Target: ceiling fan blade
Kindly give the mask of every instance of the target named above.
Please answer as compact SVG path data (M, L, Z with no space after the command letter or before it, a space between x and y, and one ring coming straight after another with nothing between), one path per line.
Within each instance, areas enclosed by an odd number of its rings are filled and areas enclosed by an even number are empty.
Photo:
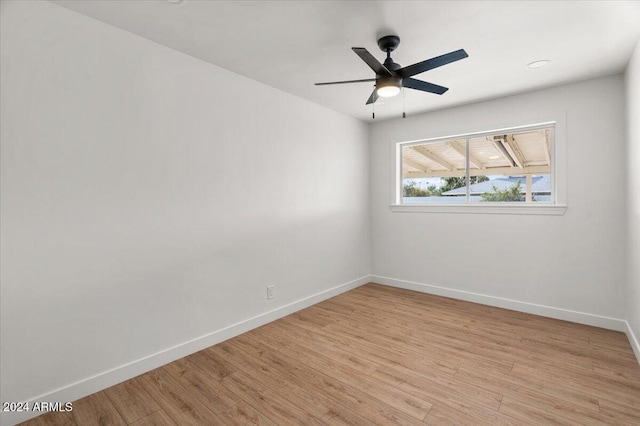
M316 86L326 85L345 84L353 83L368 82L372 82L376 80L375 78L372 78L368 79L363 79L355 80L341 81L329 82L315 83Z
M402 81L403 86L409 88L413 89L432 93L440 95L444 94L449 89L445 87L426 82L419 80L411 78L404 78Z
M368 105L373 103L376 102L379 97L375 88L374 89L371 95L366 103Z
M393 76L393 74L372 55L364 48L357 47L353 47L352 50L378 75L387 76Z
M411 65L402 68L396 71L402 78L406 78L459 60L469 57L464 48L456 51L452 52L436 57Z

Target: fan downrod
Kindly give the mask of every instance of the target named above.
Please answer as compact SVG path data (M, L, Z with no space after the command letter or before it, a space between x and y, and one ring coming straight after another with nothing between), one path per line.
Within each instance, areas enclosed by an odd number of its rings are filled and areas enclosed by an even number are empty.
M384 52L388 53L394 51L398 46L400 42L400 37L393 35L389 35L379 38L377 42L380 49Z

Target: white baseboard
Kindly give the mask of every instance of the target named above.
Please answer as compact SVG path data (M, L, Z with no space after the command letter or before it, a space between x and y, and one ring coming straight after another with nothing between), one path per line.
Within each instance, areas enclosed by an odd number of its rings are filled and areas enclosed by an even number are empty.
M632 348L639 363L640 363L640 344L639 340L637 336L632 329L629 323L627 321L626 323L626 334L628 338Z
M22 402L29 402L29 406L33 406L33 401L64 402L73 401L109 387L211 346L315 304L370 282L370 276L364 276L355 280L331 288L237 323L137 360L38 396ZM0 421L1 425L13 425L44 413L32 412L3 412Z
M503 298L437 286L374 275L370 275L371 282L426 293L493 306L538 315L583 324L609 329L617 331L627 332L628 326L625 320L575 311Z
M34 401L61 402L73 401L99 391L196 352L261 326L295 312L370 282L488 305L614 330L626 333L637 358L640 363L640 344L636 335L625 320L563 309L470 292L374 275L369 275L337 286L234 324L151 355L35 397L28 400L31 406ZM37 416L42 413L26 412L18 413L2 412L0 420L1 425L13 425Z

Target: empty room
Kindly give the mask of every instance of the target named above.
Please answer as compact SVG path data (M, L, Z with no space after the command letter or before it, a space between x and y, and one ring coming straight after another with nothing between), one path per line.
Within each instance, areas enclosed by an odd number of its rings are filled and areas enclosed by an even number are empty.
M0 0L0 425L28 425L640 425L640 148L640 1L378 1Z

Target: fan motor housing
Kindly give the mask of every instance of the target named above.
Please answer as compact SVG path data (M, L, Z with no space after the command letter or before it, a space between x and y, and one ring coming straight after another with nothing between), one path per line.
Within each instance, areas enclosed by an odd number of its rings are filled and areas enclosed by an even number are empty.
M383 64L387 69L394 72L395 71L401 68L402 68L400 64L394 62L392 58L391 59L390 57L386 59Z

